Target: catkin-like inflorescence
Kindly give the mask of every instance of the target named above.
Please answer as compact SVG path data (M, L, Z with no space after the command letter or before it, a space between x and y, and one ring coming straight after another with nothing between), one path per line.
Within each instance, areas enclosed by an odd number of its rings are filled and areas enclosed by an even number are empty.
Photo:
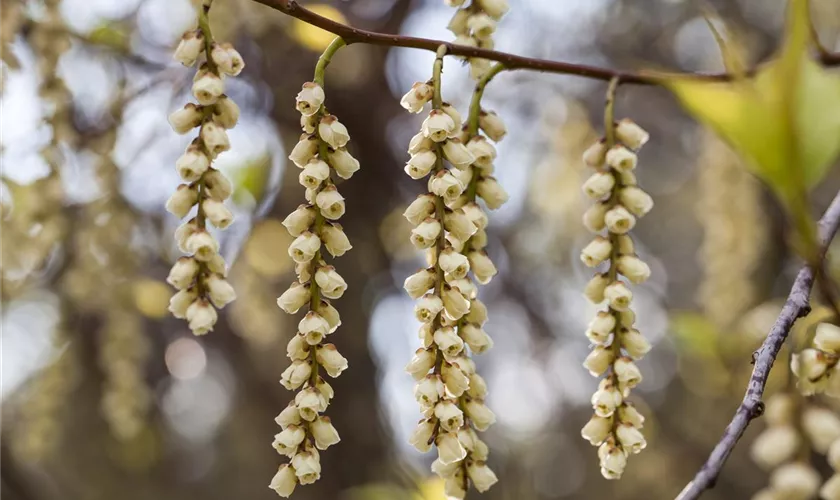
M345 149L350 139L347 129L335 116L329 114L324 106L325 92L319 83L309 82L304 84L296 100L304 133L289 157L300 170L299 182L305 188L306 204L302 204L282 222L294 238L288 253L295 262L298 278L277 300L279 307L289 314L294 314L304 308L309 309L298 324L298 333L288 342L287 353L292 363L282 374L281 384L287 389L299 391L288 407L279 414L275 421L283 428L275 437L273 445L278 452L290 458L290 463L280 466L270 485L281 497L290 497L297 484L311 484L319 479L321 470L319 452L338 442L340 438L329 417L323 415L333 396L333 390L320 374L321 369L332 378L338 377L348 366L348 362L327 339L341 324L339 313L330 303L330 299L339 299L347 288L347 283L332 265L326 264L324 252L338 258L352 247L338 220L345 212L344 200L333 182L333 173L343 179L349 179L359 168L359 162Z
M651 197L636 185L634 170L637 163L636 151L648 141L648 134L632 121L625 119L614 125L609 139L601 139L584 153L584 162L596 171L584 184L583 192L596 202L584 214L584 225L597 236L582 250L581 259L588 267L607 267L606 272L598 272L586 286L585 296L595 304L607 303L607 308L597 313L590 323L585 335L594 346L583 366L596 378L605 375L591 399L594 414L582 430L582 436L598 449L602 476L608 479L620 479L630 455L640 452L647 444L640 430L645 419L627 399L632 388L641 382L642 376L635 362L650 350L650 344L634 326L635 315L631 309L633 295L629 284L639 284L648 279L650 272L648 265L636 255L629 231L654 206Z
M810 399L797 392L793 391L775 394L767 399L764 415L768 426L752 443L751 454L753 461L769 473L769 485L752 495L753 500L780 499L809 499L818 496L824 499L840 499L840 419L834 411L818 406ZM834 471L834 475L821 485L822 481L821 475L809 461L813 453L825 455L829 464Z
M230 44L214 42L207 21L209 1L205 0L200 15L199 28L185 33L174 55L175 59L187 66L195 65L203 53L204 59L195 75L192 91L198 103L190 103L170 115L169 121L176 133L185 134L197 128L199 133L176 163L177 170L184 183L180 185L167 202L166 210L183 219L197 206L197 214L178 228L175 235L179 249L188 255L179 258L170 271L167 281L178 290L171 299L169 309L175 317L186 319L194 335L202 335L212 331L217 320L217 311L235 299L235 291L226 279L226 264L219 253L219 242L208 230L208 223L221 230L232 224L233 215L223 202L231 195L232 186L221 172L212 167L212 161L220 154L228 150L230 145L226 130L234 127L238 120L240 111L236 103L225 94L225 78L239 74L245 66L242 57Z
M791 358L791 368L797 379L797 387L803 395L825 394L835 398L840 397L840 347L840 327L829 323L822 323L817 326L813 342L813 346L802 350Z
M428 101L433 101L432 109L424 120L420 131L410 142L405 172L414 179L428 178L428 192L417 197L403 214L414 227L410 240L417 249L426 249L428 266L405 279L404 289L416 300L415 315L422 324L419 335L422 345L406 368L417 382L413 392L423 414L409 442L421 452L428 452L435 445L439 454L431 469L444 479L446 494L451 498L464 498L470 484L480 492L487 491L498 479L486 463L489 449L475 432L485 430L495 422L495 416L484 402L487 392L486 383L476 371L471 355L486 352L494 344L482 327L487 319L486 307L478 298L473 278L484 285L496 274L496 268L485 252L487 217L476 196L484 198L488 207L497 209L508 197L491 175L495 149L486 138L468 127L462 130L461 118L454 107L442 101L438 90L441 58L436 63L436 78L429 82L416 84L402 100L403 107L418 114ZM498 140L504 135L504 124L493 114L485 124Z
M464 0L444 0L447 5L458 8L447 27L456 36L454 43L467 46L493 50L494 42L492 37L496 30L497 24L509 9L508 0L471 0L467 6ZM479 80L490 70L492 61L482 58L469 58L470 74L474 80Z

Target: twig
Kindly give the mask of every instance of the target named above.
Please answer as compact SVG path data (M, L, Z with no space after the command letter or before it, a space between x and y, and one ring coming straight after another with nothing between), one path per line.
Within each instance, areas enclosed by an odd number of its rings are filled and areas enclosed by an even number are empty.
M793 284L789 295L778 317L768 335L758 350L753 354L754 366L745 395L732 420L725 430L722 438L715 447L707 460L695 477L678 496L676 500L693 500L699 498L704 491L713 487L728 457L752 420L762 414L764 405L761 399L772 366L795 321L810 312L809 298L815 279L815 269L807 264L799 272ZM840 226L840 191L830 205L819 222L819 243L821 251L820 260L824 257L825 251Z
M608 81L619 78L623 84L652 85L660 85L664 74L650 71L644 72L631 72L565 62L526 57L498 51L460 45L445 41L374 32L356 28L329 19L303 7L294 0L253 0L259 3L339 36L349 45L356 43L387 46L412 48L436 52L441 45L447 46L447 55L482 58L502 63L506 69L525 69L543 72L573 75L599 80ZM697 74L691 73L692 78L714 81L730 81L736 76L731 73L715 73ZM819 61L826 66L840 65L840 54L820 52Z

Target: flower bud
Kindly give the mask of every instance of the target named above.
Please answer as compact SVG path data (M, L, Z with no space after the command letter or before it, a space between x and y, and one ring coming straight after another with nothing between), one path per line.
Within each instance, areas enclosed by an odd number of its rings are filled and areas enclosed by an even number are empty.
M477 0L477 2L483 11L493 18L498 20L506 14L509 9L508 0Z
M197 292L193 289L181 289L170 298L168 310L172 313L174 317L181 319L185 319L188 308L197 298Z
M209 198L218 201L223 201L230 197L232 190L232 186L230 182L220 171L210 168L203 177L205 195Z
M634 359L640 359L650 351L651 345L647 339L637 330L632 328L628 329L621 329L620 336L621 347Z
M434 94L434 88L430 83L422 82L416 82L410 91L403 96L400 102L401 106L411 113L420 113L427 102L431 100Z
M597 236L581 251L581 261L589 267L596 267L610 257L612 250L612 245L609 240L601 236Z
M347 288L347 284L343 278L336 272L333 266L324 266L318 268L315 275L315 280L322 293L326 298L333 299L338 299L343 295Z
M495 414L481 401L473 399L465 403L465 411L471 422L476 429L480 431L486 431L496 420Z
M204 229L199 229L186 239L185 245L186 251L194 255L197 260L205 262L210 260L214 255L218 253L219 247L218 241Z
M326 416L320 416L310 425L310 429L315 440L315 444L318 449L323 450L327 449L330 446L339 442L340 438L337 431L331 423L330 418Z
M587 284L584 289L584 294L593 304L599 304L605 300L605 292L606 288L611 282L606 274L596 274Z
M230 226L233 221L233 215L229 209L222 202L211 199L206 199L202 202L202 206L204 213L211 224L220 229L224 229Z
M477 280L481 284L488 284L494 276L499 272L485 251L481 251L475 251L468 253L468 256L471 268Z
M339 257L343 255L352 248L348 238L344 232L342 226L337 223L326 223L321 229L320 236L328 252L334 257Z
M504 123L500 117L495 112L491 111L489 112L481 111L479 118L479 125L481 129L489 138L495 142L500 142L505 135L507 131Z
M597 172L584 182L583 189L584 193L593 199L600 200L607 197L611 194L612 190L615 185L615 178L610 172Z
M179 134L185 134L194 128L200 125L203 117L201 109L193 103L188 103L183 108L172 113L169 117L169 122L174 131Z
M487 176L478 181L477 186L477 193L485 202L488 208L492 210L500 208L509 198L509 196L495 178L491 176Z
M475 158L468 148L457 138L447 139L443 147L443 152L446 159L455 166L459 168L465 168L474 162Z
M317 313L321 315L326 320L329 325L329 333L334 332L341 324L340 316L336 308L331 305L328 300L321 300L315 309Z
M223 78L209 71L205 71L193 82L192 92L199 104L204 105L213 105L224 92L225 87Z
M417 350L413 358L406 367L406 371L416 380L422 380L435 365L436 355L434 351L421 348Z
M615 358L615 355L611 347L606 347L598 345L589 354L583 364L584 367L589 371L592 376L597 377L603 374L612 364Z
M605 224L609 231L609 232L617 234L624 234L630 231L635 226L636 220L634 216L624 207L621 205L617 205L607 211L605 215Z
M213 274L206 279L205 283L210 298L215 307L220 309L237 298L236 297L236 293L230 283L221 276Z
M239 106L229 97L223 94L217 101L214 108L213 119L225 129L231 129L237 124L240 114Z
M409 143L408 152L411 156L421 152L426 151L432 150L434 148L435 142L425 136L422 131L412 137Z
M294 164L300 168L304 168L315 156L318 152L319 142L317 137L303 134L298 142L294 147L288 158L293 161Z
M298 208L287 216L282 223L287 229L290 234L295 237L299 236L310 228L315 221L316 217L316 213L313 207L302 204L298 206Z
M176 168L178 173L183 180L187 182L195 182L209 169L209 160L205 154L199 149L191 146L176 162Z
M607 311L600 311L596 316L589 324L587 336L593 343L600 344L605 343L615 328L616 324L615 316Z
M280 384L288 390L295 390L301 386L305 382L309 379L311 372L311 362L308 360L295 360L281 375Z
M617 259L617 270L620 273L633 283L638 284L642 283L650 277L650 268L646 263L637 257L632 255L623 255Z
M436 275L433 269L423 269L412 275L407 278L404 283L404 288L412 299L417 299L423 296L429 289L433 287L436 281Z
M596 446L600 445L610 434L612 430L612 426L613 422L612 418L605 418L594 414L581 430L581 436L585 439L589 441L591 445Z
M197 189L192 187L191 185L181 184L171 196L166 203L165 207L167 211L179 218L185 217L196 203L198 199Z
M428 217L435 213L435 197L429 193L420 195L408 206L403 215L411 224L416 226L422 223Z
M194 258L183 256L185 257L180 257L172 268L167 278L167 282L177 289L182 290L188 287L192 284L199 269L199 264Z
M605 158L608 165L613 168L620 171L630 171L636 168L637 162L637 155L622 145L615 145L606 152Z
M211 57L215 63L222 72L231 76L238 76L244 68L244 61L240 54L235 50L231 44L227 43L215 44L211 51Z
M619 192L619 202L630 212L637 217L642 217L648 213L653 208L654 203L651 197L643 190L635 186L623 187Z
M338 176L344 179L350 179L354 173L360 169L360 162L355 158L344 148L328 151L328 157L330 164L336 172Z
M345 126L333 115L328 115L321 118L318 127L318 136L333 149L338 149L346 146L350 139L349 133Z
M478 167L484 169L492 167L493 162L497 155L495 147L482 136L479 135L472 138L467 144L467 148L474 158L473 164Z
M204 38L203 33L199 30L185 32L173 56L175 60L188 67L194 65L199 55L204 48Z
M322 215L326 218L332 220L338 220L345 212L345 204L343 196L339 193L335 186L329 185L318 193L315 199L315 203L319 208Z
M633 150L637 150L649 141L649 134L630 119L625 118L621 120L616 124L615 130L616 138L627 147Z
M224 129L219 125L213 122L207 122L202 125L200 133L200 137L208 151L213 155L217 155L230 149L229 139Z
M454 35L464 35L468 36L469 33L467 25L467 20L471 13L465 9L457 9L454 15L449 22L446 29L450 30ZM455 7L459 7L463 4L463 0L447 0L447 5Z
M335 378L339 376L342 372L348 368L348 360L341 355L333 344L326 344L322 345L316 346L316 360L325 370L331 377Z
M302 334L297 334L292 336L287 345L287 355L292 361L299 360L305 360L309 358L310 354L310 345Z
M598 168L604 165L606 157L606 143L603 138L585 150L583 154L583 160L586 165L594 168Z
M458 290L448 285L444 285L442 297L444 309L448 316L454 320L457 320L464 316L469 310L470 304L469 300Z
M418 153L412 156L406 164L404 170L411 178L417 180L422 178L429 174L437 161L437 155L434 151L426 150Z

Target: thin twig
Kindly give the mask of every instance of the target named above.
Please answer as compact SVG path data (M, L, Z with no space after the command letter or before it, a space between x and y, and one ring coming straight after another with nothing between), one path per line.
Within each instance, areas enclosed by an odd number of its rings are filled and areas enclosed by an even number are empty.
M543 72L574 75L599 80L610 81L618 77L623 84L650 85L660 85L665 74L651 71L641 72L622 71L580 64L526 57L498 51L460 45L445 41L374 32L360 29L329 19L303 7L294 0L253 0L309 24L323 29L343 38L347 44L362 43L375 45L412 48L436 52L441 45L447 46L447 55L482 58L502 63L508 70L523 69ZM728 81L733 79L735 75L728 73L715 73L697 74L693 73L686 76L698 79L713 81ZM840 65L840 53L819 53L819 61L826 66Z
M704 491L713 487L727 459L752 420L762 414L764 407L762 397L769 373L780 350L796 320L807 315L810 311L809 298L815 279L815 269L807 264L799 272L781 312L760 348L753 354L754 366L745 395L732 420L725 430L722 438L715 447L707 460L695 477L678 496L676 500L693 500L699 498ZM824 258L825 251L840 226L840 191L819 222L819 245L821 250L820 261Z

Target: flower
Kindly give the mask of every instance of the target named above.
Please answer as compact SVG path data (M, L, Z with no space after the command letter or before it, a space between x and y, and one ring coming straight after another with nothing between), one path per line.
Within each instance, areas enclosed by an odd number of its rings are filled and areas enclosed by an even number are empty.
M352 248L348 238L344 232L342 226L337 223L326 223L321 229L320 235L327 250L333 257L339 257L343 255Z
M193 186L182 183L170 197L165 206L166 210L179 218L185 217L196 203L198 199L198 192Z
M441 231L441 224L436 219L428 218L411 231L411 241L414 246L419 249L429 248L434 245Z
M282 223L287 229L292 236L298 237L305 231L310 228L315 221L316 217L316 212L314 208L308 205L302 204L298 206L298 208L287 216Z
M195 335L202 335L212 331L217 319L217 312L206 299L198 298L186 309L186 319L188 320L190 328Z
M650 276L650 268L646 263L637 257L632 255L623 255L617 259L617 266L618 272L628 278L632 283L639 284L647 280Z
M654 203L651 197L641 189L635 186L629 186L622 188L619 192L619 202L630 212L637 217L642 217L648 213L653 207Z
M281 375L281 383L286 389L291 390L297 389L299 387L305 382L307 381L311 373L312 366L308 360L295 360Z
M325 100L325 94L323 88L319 85L313 82L308 82L303 84L302 90L298 94L296 98L296 106L298 111L305 117L313 116L319 111Z
M328 157L330 164L336 172L338 176L345 180L351 178L354 173L360 169L360 162L355 158L344 148L339 148L328 152Z
M507 132L504 122L495 112L491 111L487 112L482 110L479 116L479 125L481 129L489 138L495 142L500 142Z
M184 33L173 55L174 59L185 66L193 66L204 47L204 38L203 33L199 30L194 30Z
M476 0L481 9L490 16L495 19L499 19L505 15L509 9L508 0Z
M290 245L288 253L295 262L302 263L306 263L312 260L320 248L321 244L320 238L316 235L308 231L303 231Z
M345 211L345 206L344 199L334 186L331 185L318 192L315 199L315 203L319 208L324 217L331 220L335 220L341 217Z
M626 118L619 121L615 128L615 132L617 139L630 149L637 150L647 143L650 136L646 131L629 119Z
M318 453L311 450L296 454L292 459L291 464L295 471L297 478L301 485L312 484L320 478L321 467Z
M779 494L781 498L800 499L812 498L816 494L820 487L821 479L817 471L810 466L802 463L794 462L780 466L771 474L769 482L771 487Z
M457 334L453 327L444 327L435 331L433 338L436 345L447 357L455 356L461 352L465 343Z
M333 344L325 344L316 347L316 360L325 370L331 377L335 378L339 376L342 372L348 368L348 360L341 355Z
M187 150L176 162L176 168L181 178L187 182L193 182L199 179L209 168L209 160L205 154L196 146L191 146Z
M467 464L467 474L476 490L480 492L485 492L496 483L498 479L491 469L483 462L472 462Z
M606 152L605 159L607 164L616 170L625 172L635 169L637 164L637 155L622 145L615 145Z
M340 438L329 417L321 416L310 424L310 430L315 440L315 444L318 449L323 450L327 449L330 446L339 442Z
M219 229L226 229L233 221L233 216L229 209L225 206L223 202L212 199L207 199L202 202L203 210L209 222Z
M433 109L423 123L421 129L424 136L438 143L446 140L449 136L455 132L456 128L455 122L448 114L441 110Z
M230 149L230 145L228 137L223 127L211 121L203 124L200 131L200 137L208 151L213 155L217 155Z
M244 61L239 53L235 50L231 44L228 43L214 44L211 53L211 57L215 63L223 73L233 76L239 75L244 68Z
M322 182L329 178L330 174L330 169L328 164L316 157L309 160L302 170L299 175L299 181L302 186L311 189L316 189L320 186Z
M415 305L415 316L420 322L427 323L433 321L434 319L443 308L443 300L438 296L431 294L425 294Z
M479 325L468 323L459 328L458 333L464 341L470 348L473 353L477 354L481 354L493 347L493 341L485 331Z
M406 367L406 371L416 380L419 380L425 377L428 372L432 369L435 363L435 353L431 350L422 348L417 350L413 358Z
M173 129L175 131L180 134L184 134L196 127L199 126L203 118L201 108L193 103L187 103L183 108L172 113L169 117L169 122Z
M318 127L318 136L333 149L338 149L344 147L349 142L350 138L349 134L345 126L333 115L328 115L321 118Z
M456 167L463 168L470 165L476 160L469 148L462 143L458 138L452 138L445 141L443 148L443 152L446 159Z
M612 418L604 418L594 414L587 423L581 430L581 434L583 438L588 440L592 446L596 446L601 444L611 433L613 422Z
M631 230L635 226L636 220L634 216L624 207L620 205L616 205L605 213L604 219L606 227L611 233L620 234L624 234Z
M494 177L490 176L486 176L477 182L477 193L485 202L488 208L493 209L497 209L507 201L509 197L502 187Z
M221 308L236 299L236 294L229 282L219 275L215 274L211 274L205 281L206 288L211 301L217 308Z
M188 252L192 253L197 260L202 261L208 261L218 252L219 246L218 241L204 229L199 229L187 238L185 245Z
M819 350L834 354L840 354L840 327L829 323L820 323L817 327L813 343Z
M224 80L218 75L209 71L200 74L200 76L194 81L192 89L193 94L200 105L210 105L215 104L218 98L223 94L225 89Z
M315 280L324 296L330 299L337 299L341 297L347 288L347 284L344 280L335 270L334 266L324 266L317 269L315 276Z
M269 488L275 491L280 496L284 498L290 497L294 490L297 483L296 473L293 467L288 464L284 464L279 467L277 472L273 477L269 486Z
M753 461L766 470L771 470L786 462L794 456L800 444L800 437L796 429L788 425L767 427L753 442L750 450Z
M401 106L411 113L420 113L426 103L432 99L434 91L434 87L430 83L424 82L416 82L410 91L403 96L400 102Z
M426 291L433 287L436 279L436 275L433 269L423 269L412 275L407 278L404 283L404 288L408 293L411 298L416 300L424 295Z
M182 319L186 318L186 314L189 307L196 299L198 296L197 292L193 289L181 289L170 298L168 310L177 318Z
M429 451L431 448L432 437L436 427L436 423L431 420L421 420L413 432L408 442L419 451L424 453Z
M625 284L619 280L608 285L604 290L604 297L608 300L610 307L618 311L624 311L628 309L632 300L633 294Z
M433 151L428 150L419 152L413 155L406 164L404 170L411 178L416 180L424 177L430 173L437 161L437 154Z
M497 154L495 147L482 136L478 135L471 139L467 144L467 148L474 157L474 165L480 168L486 169L491 168Z
M304 305L309 302L311 294L308 286L295 281L291 285L277 300L277 304L281 309L290 314L294 314Z
M496 420L495 414L480 400L473 399L468 401L465 406L466 414L475 428L480 431L487 430Z
M300 168L304 168L307 164L318 152L319 139L313 135L303 134L298 142L294 147L288 158L293 161L294 164Z
M590 242L581 252L581 261L586 265L590 267L595 267L609 258L612 252L612 245L609 240L600 236L598 236Z
M438 451L438 460L444 465L446 465L461 461L466 457L466 450L458 439L457 433L453 432L444 432L439 433L435 441Z
M223 94L216 102L213 113L213 119L223 127L227 129L230 129L234 127L238 121L240 114L240 110L237 104L229 97Z
M306 436L306 431L298 425L289 425L279 433L275 435L273 446L279 453L290 457L294 455L298 447L303 441Z

